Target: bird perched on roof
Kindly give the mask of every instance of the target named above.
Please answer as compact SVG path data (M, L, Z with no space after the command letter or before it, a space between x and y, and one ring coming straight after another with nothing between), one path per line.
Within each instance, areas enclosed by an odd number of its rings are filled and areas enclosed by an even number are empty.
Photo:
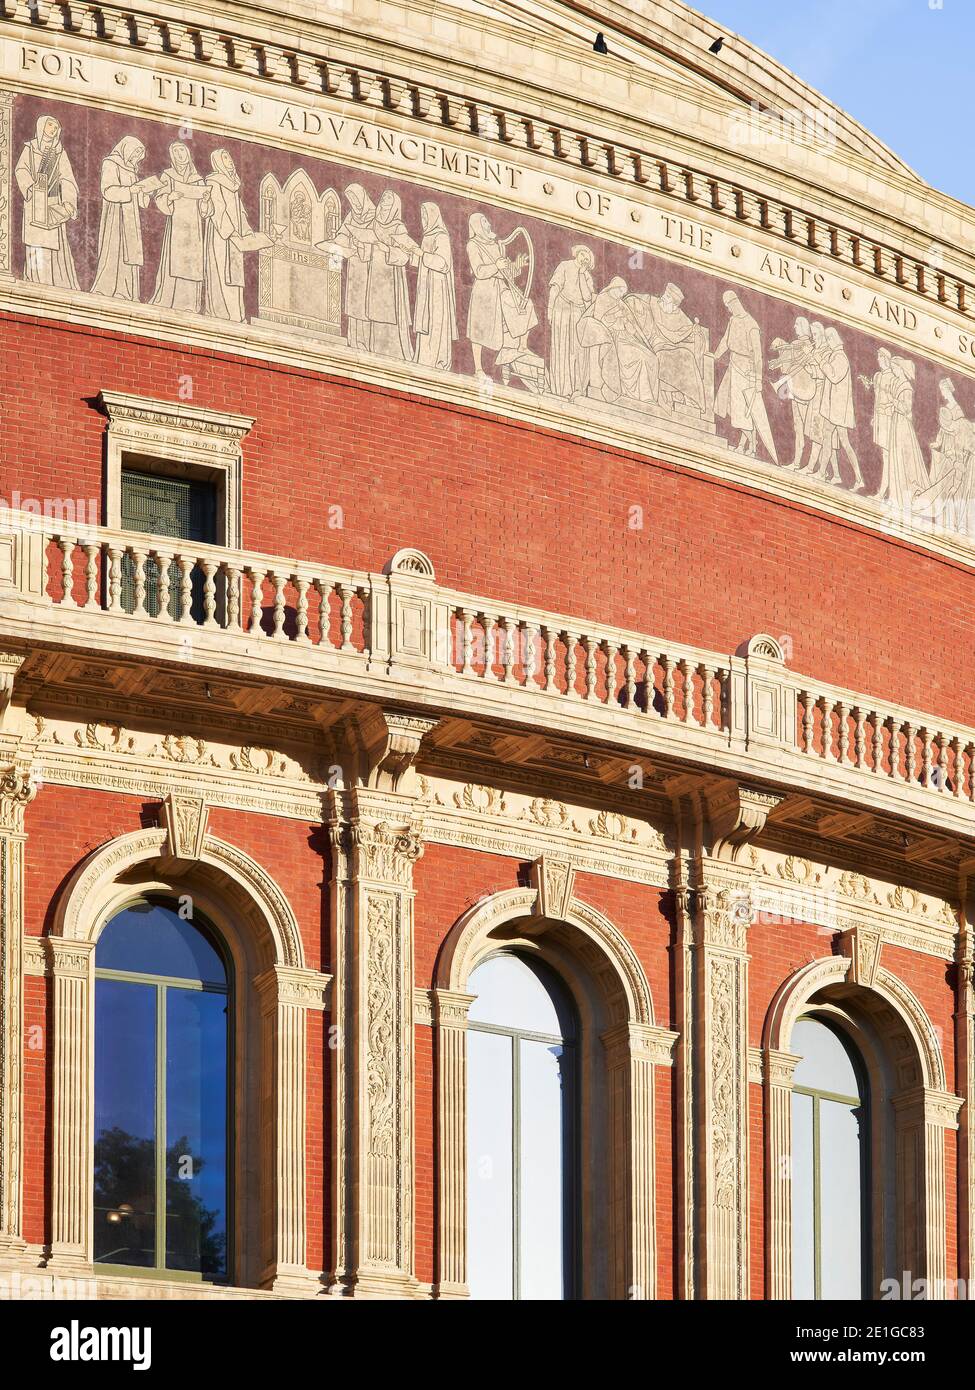
M724 42L723 37L718 37L709 47L709 51L713 54L719 53L722 48Z
M601 54L605 54L609 51L601 31L598 31L593 44L593 50Z

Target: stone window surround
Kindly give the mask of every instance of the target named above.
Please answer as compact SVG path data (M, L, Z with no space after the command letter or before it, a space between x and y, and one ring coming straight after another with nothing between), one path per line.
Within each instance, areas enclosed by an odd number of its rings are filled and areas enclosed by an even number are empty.
M235 1131L233 1149L234 1213L231 1217L235 1265L230 1277L239 1286L307 1297L320 1292L320 1277L306 1266L306 1163L307 1011L325 1009L330 978L304 966L297 922L279 889L249 857L209 835L201 838L199 858L183 860L167 829L137 831L108 842L80 866L59 899L54 930L44 945L54 990L52 1132L52 1238L46 1267L66 1274L93 1273L92 1176L94 1051L94 953L99 932L111 917L135 897L148 893L189 894L224 938L232 959L235 979L234 1032Z
M104 524L111 529L121 530L121 472L130 459L142 471L199 480L217 485L216 544L234 550L242 549L243 440L254 424L254 418L177 402L147 398L104 389L97 398L109 420L105 435L104 496Z

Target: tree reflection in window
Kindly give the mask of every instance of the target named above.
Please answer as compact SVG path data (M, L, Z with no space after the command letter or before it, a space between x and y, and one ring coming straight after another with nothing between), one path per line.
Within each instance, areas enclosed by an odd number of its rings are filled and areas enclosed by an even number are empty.
M228 1269L228 1126L229 992L228 971L211 929L199 921L187 921L165 901L142 901L123 909L103 930L96 949L94 1224L96 1262L186 1277L225 1280Z

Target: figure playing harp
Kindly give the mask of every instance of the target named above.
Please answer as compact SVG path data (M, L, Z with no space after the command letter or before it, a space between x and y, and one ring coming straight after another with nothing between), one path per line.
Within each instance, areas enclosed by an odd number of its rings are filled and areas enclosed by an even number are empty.
M505 385L515 376L532 392L542 392L545 384L544 360L527 347L528 336L539 321L530 297L533 264L533 247L527 232L519 228L503 241L498 239L486 217L479 213L470 216L467 252L474 279L469 306L467 331L473 351L475 374L480 385L490 381L483 363L484 348L495 352L494 366L499 368ZM528 250L511 260L505 255L507 247L518 237L524 238ZM516 283L527 264L529 273L524 290Z

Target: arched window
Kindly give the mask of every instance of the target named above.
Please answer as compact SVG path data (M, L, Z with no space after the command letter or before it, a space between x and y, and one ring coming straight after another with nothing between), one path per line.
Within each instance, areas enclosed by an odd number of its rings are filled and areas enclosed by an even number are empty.
M809 1017L795 1023L790 1050L802 1057L794 1072L792 1099L792 1212L793 1298L798 1299L860 1299L869 1281L868 1235L869 1211L867 1175L867 1091L862 1061L842 1033L817 1018Z
M473 1299L557 1299L573 1297L577 1206L575 1012L563 986L545 966L512 953L499 953L483 961L471 974L468 989L476 996L468 1017L468 1283Z
M213 930L198 918L186 920L165 900L141 900L119 911L102 930L95 952L94 1258L98 1264L140 1268L168 1278L226 1279L228 1270L228 1082L230 1049L229 970Z

